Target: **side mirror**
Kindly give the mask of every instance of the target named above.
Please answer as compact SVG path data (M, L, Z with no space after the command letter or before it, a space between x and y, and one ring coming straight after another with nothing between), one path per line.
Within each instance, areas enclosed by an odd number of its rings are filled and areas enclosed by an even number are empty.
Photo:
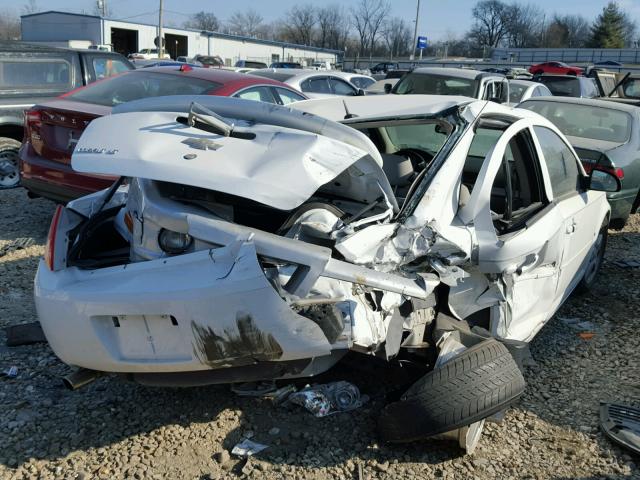
M393 84L387 83L385 84L384 85L384 92L387 94L391 93L392 88L393 86L391 85Z
M360 88L358 88L356 94L356 96L364 96L365 94L365 93L364 89Z
M495 103L502 104L503 102L503 100L499 97L490 97L489 100L490 101Z
M596 191L610 192L611 193L621 191L621 183L619 178L613 173L606 171L597 169L593 169L589 176L588 185L588 189Z

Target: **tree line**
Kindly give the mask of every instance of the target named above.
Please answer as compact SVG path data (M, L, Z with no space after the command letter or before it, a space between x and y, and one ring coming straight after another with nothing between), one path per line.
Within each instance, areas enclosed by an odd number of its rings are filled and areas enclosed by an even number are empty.
M358 0L350 9L336 3L318 7L308 3L294 6L275 21L268 22L255 10L238 11L223 22L213 12L201 11L192 15L183 23L183 27L307 45L344 51L348 57L367 56L394 58L411 55L413 47L413 21L391 16L391 0ZM428 56L457 56L478 57L488 54L492 48L501 47L523 48L532 47L563 48L620 48L640 46L637 26L630 16L614 1L607 2L599 16L592 21L579 14L563 15L548 13L534 3L510 2L503 0L478 0L471 12L473 21L470 30L462 34L452 35L430 44L424 54ZM0 14L0 38L19 38L19 19ZM29 0L22 8L23 13L30 13L38 9L35 0Z

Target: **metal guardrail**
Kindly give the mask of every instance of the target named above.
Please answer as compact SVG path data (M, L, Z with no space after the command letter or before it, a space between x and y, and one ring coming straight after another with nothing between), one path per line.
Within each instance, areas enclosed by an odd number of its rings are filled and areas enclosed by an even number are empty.
M419 67L435 67L468 68L481 70L494 67L499 68L521 68L528 69L532 63L502 61L444 60L425 60L421 61L380 59L362 60L358 60L357 65L355 59L345 59L343 65L343 69L351 69L355 68L364 69L370 68L379 63L388 62L397 63L400 69L409 69ZM640 65L626 65L622 67L611 67L607 66L606 69L613 72L623 72L640 73ZM593 65L593 63L575 63L576 66L585 66Z

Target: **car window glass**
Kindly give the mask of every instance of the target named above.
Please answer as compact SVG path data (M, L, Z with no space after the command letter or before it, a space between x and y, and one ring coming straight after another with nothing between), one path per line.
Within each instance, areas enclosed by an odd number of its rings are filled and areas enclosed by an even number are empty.
M578 78L570 76L543 76L538 80L542 83L556 96L562 96L579 97L581 93L580 83Z
M548 101L538 101L524 102L518 107L528 109L540 114L552 122L565 135L604 141L624 143L630 139L632 120L628 113L606 107Z
M428 74L413 72L404 76L396 85L394 92L398 94L420 94L443 95L458 95L470 97L475 97L477 87L477 83L474 79L470 79L441 75Z
M40 90L65 91L73 88L73 70L71 62L64 58L0 58L0 91L19 88L29 90Z
M330 76L329 81L332 91L336 95L341 95L343 96L354 95L358 92L350 85L346 82L340 79L331 77Z
M301 88L303 92L332 94L328 83L326 77L315 77L309 79L302 83Z
M539 141L552 185L552 190L554 198L560 197L577 191L579 187L579 179L580 173L577 164L577 159L562 139L554 132L548 128L536 126L534 130Z
M628 78L623 85L623 91L625 96L637 98L640 97L640 79Z
M305 100L305 97L290 90L276 86L276 90L281 100L283 105L287 105L293 102Z
M197 95L206 94L220 87L219 83L187 76L137 70L107 79L88 86L71 94L68 98L83 102L108 106L112 106L138 99L150 97L173 95Z
M527 88L526 86L517 84L509 84L509 102L514 104L519 102Z
M234 95L234 97L244 99L264 102L271 103L276 103L276 102L269 88L269 87L259 86L244 90Z
M94 57L92 61L93 68L96 75L96 79L101 79L110 77L124 72L129 70L129 67L124 62L111 57L105 56L103 57Z
M374 83L375 83L375 80L371 78L361 77L355 77L351 79L351 83L357 87L358 88L365 89Z
M426 151L433 156L441 149L448 136L447 132L439 123L426 123L415 125L403 125L383 127L386 132L389 139L397 151L398 150L409 148L415 148Z

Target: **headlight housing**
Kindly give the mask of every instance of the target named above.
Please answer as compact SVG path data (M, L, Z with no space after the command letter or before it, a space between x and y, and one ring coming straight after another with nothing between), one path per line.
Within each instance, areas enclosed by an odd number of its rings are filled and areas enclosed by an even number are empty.
M158 236L158 244L163 251L170 254L179 254L184 252L191 246L193 239L190 235L183 233L162 229Z

